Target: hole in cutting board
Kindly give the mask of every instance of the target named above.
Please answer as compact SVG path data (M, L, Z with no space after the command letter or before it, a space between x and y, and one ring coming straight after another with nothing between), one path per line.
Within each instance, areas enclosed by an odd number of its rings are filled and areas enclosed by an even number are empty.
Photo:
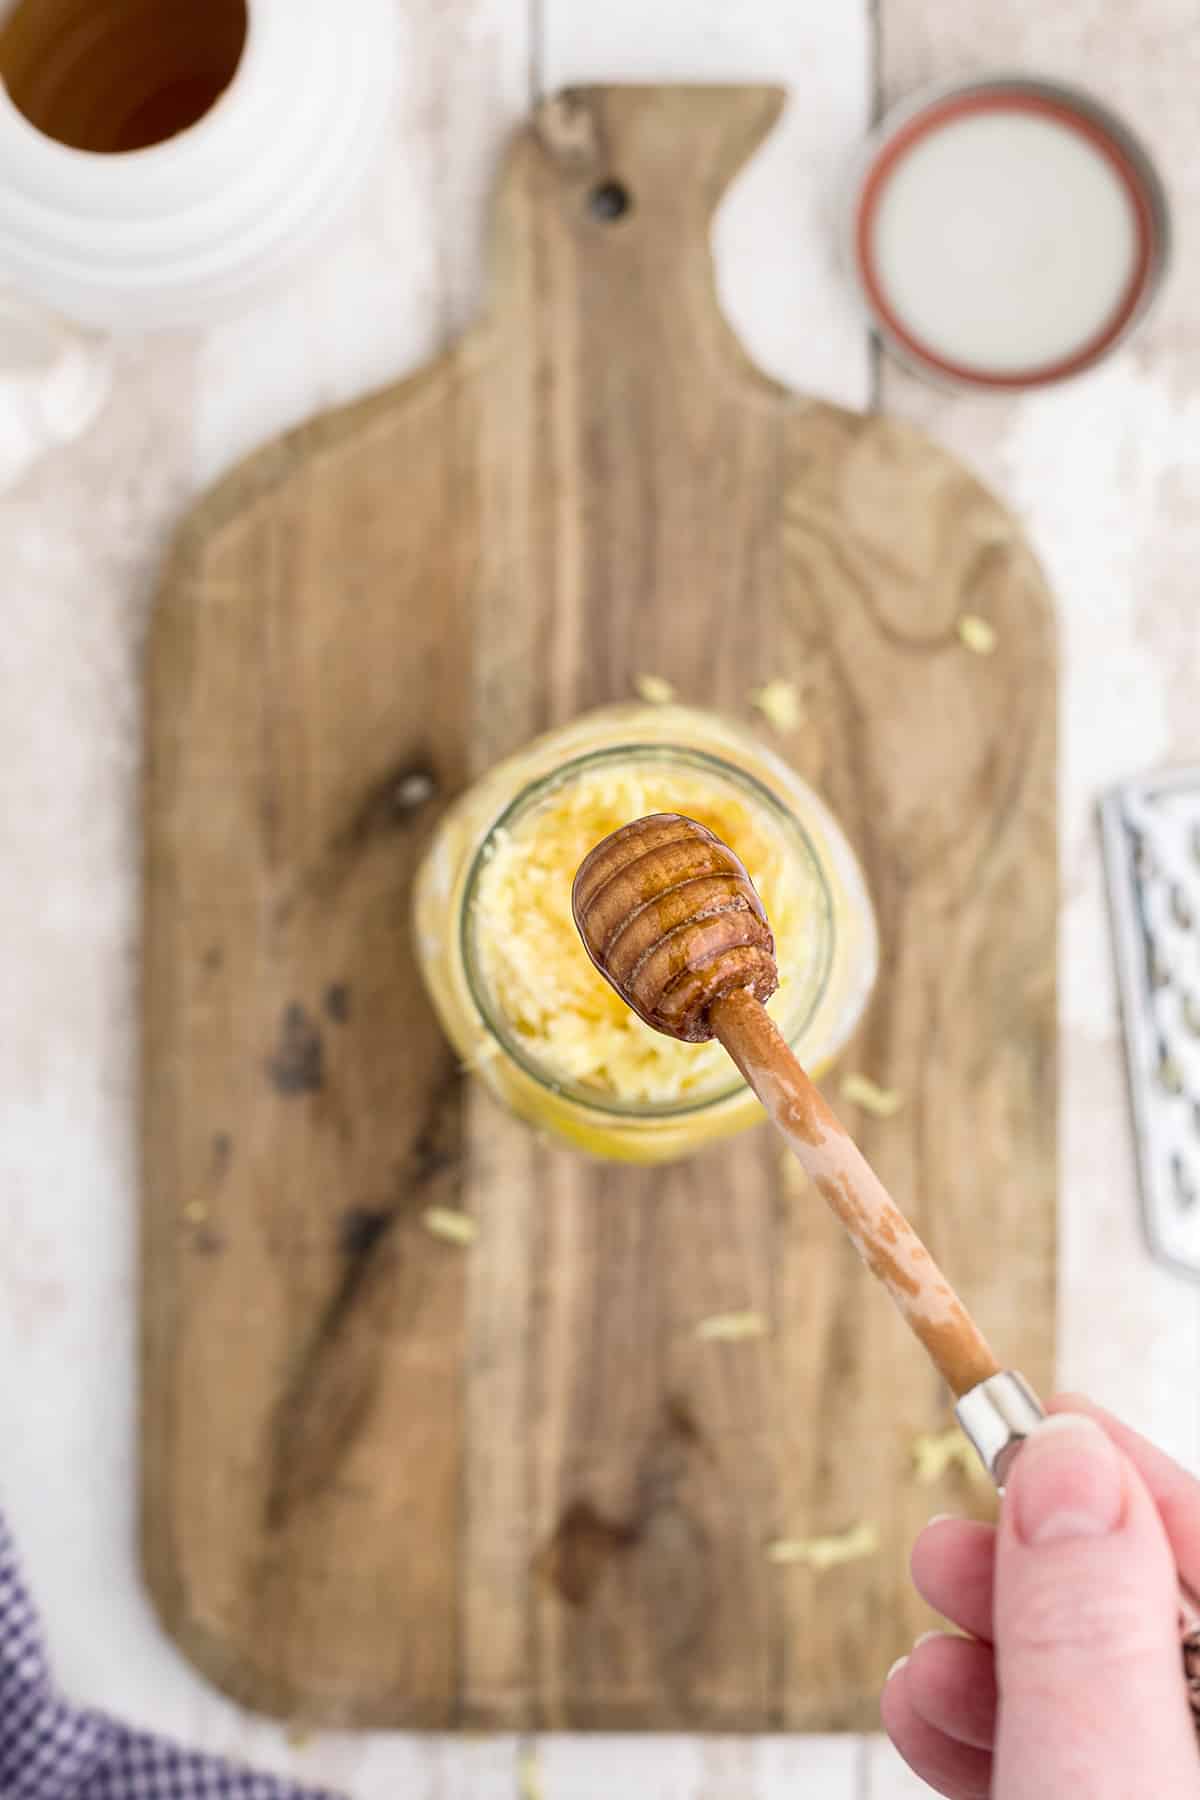
M588 207L593 217L605 222L613 222L626 215L632 209L632 197L623 183L615 180L608 180L593 187L588 198Z

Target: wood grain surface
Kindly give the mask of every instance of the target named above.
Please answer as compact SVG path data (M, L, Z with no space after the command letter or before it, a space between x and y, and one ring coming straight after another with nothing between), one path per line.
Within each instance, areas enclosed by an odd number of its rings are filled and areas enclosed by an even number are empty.
M805 719L781 746L830 799L863 858L882 922L885 978L849 1063L905 1095L896 1118L848 1120L1006 1359L1047 1381L1053 1313L1055 1084L1054 651L1046 589L1011 518L911 427L793 398L751 368L716 307L706 228L726 182L773 122L777 93L744 89L587 89L551 103L514 145L498 196L487 319L415 379L294 433L253 458L202 502L181 530L152 626L148 667L143 1294L143 1544L149 1582L166 1627L207 1673L246 1703L291 1717L360 1724L798 1729L870 1725L881 1674L925 1620L904 1576L908 1543L933 1504L973 1504L959 1476L931 1491L911 1479L912 1437L947 1423L945 1396L810 1194L786 1184L765 1133L665 1172L610 1171L543 1146L462 1078L424 1007L406 938L406 888L437 807L471 775L545 725L627 692L637 671L666 675L687 699L744 711L749 689L776 675L798 682ZM864 1518L880 1527L879 1555L823 1574L766 1561L771 1539L840 1531ZM762 1311L769 1334L734 1345L697 1338L699 1320L736 1307ZM431 1202L467 1209L479 1232L467 1251L430 1238L419 1220ZM994 654L972 656L956 630L965 611L995 627Z

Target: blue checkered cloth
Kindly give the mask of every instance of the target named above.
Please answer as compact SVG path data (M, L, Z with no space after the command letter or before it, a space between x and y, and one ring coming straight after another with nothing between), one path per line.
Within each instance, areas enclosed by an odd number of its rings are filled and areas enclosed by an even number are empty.
M0 1800L337 1800L327 1791L305 1788L176 1747L150 1734L134 1731L98 1711L72 1708L55 1691L47 1664L39 1623L20 1575L11 1536L0 1514Z

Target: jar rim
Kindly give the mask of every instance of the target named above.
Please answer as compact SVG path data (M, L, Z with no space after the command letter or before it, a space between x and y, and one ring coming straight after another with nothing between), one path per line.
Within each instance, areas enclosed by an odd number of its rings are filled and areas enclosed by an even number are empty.
M718 775L760 803L782 825L811 874L817 897L814 963L809 969L809 986L804 1007L781 1028L793 1047L802 1039L826 996L835 956L836 925L832 894L823 864L807 829L778 793L748 769L711 751L663 741L636 741L584 751L525 783L485 831L473 855L464 884L458 924L461 962L471 1002L490 1041L540 1087L558 1098L613 1118L665 1122L708 1111L737 1099L747 1091L745 1081L734 1072L729 1083L683 1101L621 1101L584 1082L558 1079L526 1051L491 1000L472 929L478 884L494 850L497 838L553 792L594 767L637 760L682 765Z

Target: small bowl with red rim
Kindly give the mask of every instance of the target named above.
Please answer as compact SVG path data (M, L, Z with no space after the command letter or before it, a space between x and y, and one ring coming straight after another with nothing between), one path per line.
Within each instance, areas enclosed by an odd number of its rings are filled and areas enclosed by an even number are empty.
M1165 187L1147 150L1127 125L1094 97L1076 89L1022 75L998 75L926 92L891 112L869 139L857 171L850 217L850 254L861 296L883 341L917 373L956 387L1003 392L1050 385L1090 370L1122 342L1145 316L1161 285L1170 257L1170 218Z

